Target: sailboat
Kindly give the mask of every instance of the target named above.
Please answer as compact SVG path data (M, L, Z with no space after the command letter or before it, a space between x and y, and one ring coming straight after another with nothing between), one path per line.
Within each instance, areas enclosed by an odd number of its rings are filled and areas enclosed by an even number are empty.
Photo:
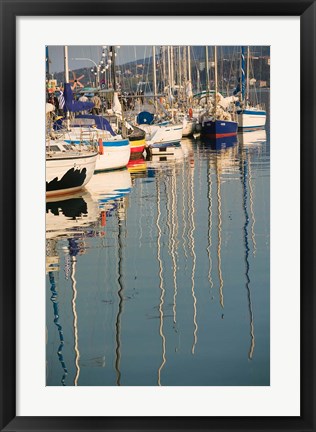
M215 92L213 100L212 111L213 111L211 116L207 115L202 117L201 122L201 135L208 138L225 138L237 135L238 125L237 121L233 120L234 113L229 113L227 109L230 103L234 102L234 98L223 98L218 92L217 65L217 48L215 45L214 50L215 74ZM206 65L207 71L208 75L208 60Z
M95 171L100 171L118 169L126 166L130 157L130 147L129 140L124 138L114 132L108 120L99 115L85 114L75 114L92 108L93 104L89 102L74 101L73 93L69 79L68 56L68 47L64 46L65 60L65 81L63 97L63 110L67 113L66 118L66 123L59 120L59 124L55 124L54 126L60 136L64 139L65 143L75 145L88 143L92 140L97 142L99 146L99 154L96 161ZM73 113L73 118L70 120L70 113Z
M178 83L179 87L178 98L178 102L180 102L181 110L177 114L177 119L183 123L183 127L182 136L185 137L191 136L194 133L197 121L197 117L193 116L192 100L193 94L192 90L191 75L191 54L190 56L191 46L183 47L181 59L181 48L179 45L178 50ZM181 96L182 82L181 84L182 73L181 75L182 69L181 64L183 64L184 79L183 98L184 102L182 103L180 96Z
M137 121L138 126L146 132L146 143L150 154L165 153L173 154L173 147L176 145L180 145L180 141L182 137L183 125L182 123L175 122L172 116L165 110L163 112L169 116L168 120L164 121L155 122L155 116L147 111L144 111L138 114ZM153 76L155 105L157 109L157 103L156 99L157 95L156 70L156 57L155 46L153 46ZM168 47L169 63L170 65L170 47ZM169 88L170 86L171 79L169 74Z
M64 141L69 144L85 144L92 139L99 144L99 153L96 162L95 171L101 171L118 169L126 166L129 160L131 151L129 140L114 132L108 120L100 115L86 114L78 114L69 123L69 130L65 131L64 137ZM65 83L65 88L64 92L65 104L66 109L72 112L78 112L80 107L77 107L77 101L73 101L73 95L70 83Z
M245 47L242 47L241 54L241 103L240 108L241 109L237 110L238 126L239 130L248 131L264 128L266 121L266 111L259 105L254 106L250 103L249 96L249 85L250 53L250 49L248 45L247 52L247 77L245 77Z
M53 131L54 105L46 102L46 140L45 144L46 156L46 194L47 196L68 194L79 190L85 186L92 177L96 164L97 152L96 143L89 139L88 145L84 147L80 146L76 147L72 145L68 145Z
M112 109L108 111L115 116L117 123L120 123L120 128L124 131L123 138L128 138L130 145L130 158L133 159L138 158L144 151L146 143L145 140L145 132L139 128L134 125L133 126L123 118L123 114L122 105L120 102L118 95L117 88L116 72L115 61L116 55L114 46L110 46L111 60L111 65L113 80L113 92L114 90L112 105Z

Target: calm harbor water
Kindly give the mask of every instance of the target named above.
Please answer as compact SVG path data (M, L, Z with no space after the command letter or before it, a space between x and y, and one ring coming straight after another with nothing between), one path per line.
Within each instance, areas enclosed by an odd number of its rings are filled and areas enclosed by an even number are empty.
M47 386L116 386L216 386L261 386L270 384L270 270L269 266L270 256L270 144L268 123L266 130L246 133L238 136L238 141L225 142L226 148L214 151L212 143L198 139L184 139L176 156L134 161L127 170L94 175L86 190L62 200L48 200L46 206L47 237L46 320Z

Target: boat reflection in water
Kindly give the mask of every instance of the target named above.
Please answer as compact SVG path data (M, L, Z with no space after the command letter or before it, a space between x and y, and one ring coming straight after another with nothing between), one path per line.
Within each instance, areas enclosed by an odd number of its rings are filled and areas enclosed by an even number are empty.
M135 161L124 171L94 175L76 207L63 208L61 203L48 204L49 218L60 217L60 233L47 224L49 249L48 285L54 308L52 320L51 302L48 302L47 385L154 386L269 385L269 214L268 210L269 187L269 148L263 137L261 142L249 133L216 144L208 140L184 139L177 155L153 156L148 160Z
M213 150L224 150L231 147L236 146L238 143L238 136L236 135L234 136L229 137L213 138L208 138L202 137L201 140L204 146Z
M267 133L265 129L260 129L262 130L250 131L251 132L238 133L238 139L239 143L243 146L250 145L250 146L259 145L259 146L265 144L267 139Z
M119 170L100 173L94 175L89 183L86 188L90 192L92 196L98 203L100 207L106 206L106 204L123 197L128 195L131 191L132 184L131 181L131 175L127 169L122 169L124 170Z
M63 351L66 343L70 341L65 338L62 324L63 314L60 312L58 284L60 268L61 254L61 247L65 265L64 263L65 278L71 280L73 296L71 301L72 307L74 340L75 362L76 371L73 383L77 386L80 371L79 362L80 355L78 345L78 321L76 309L76 301L77 293L75 273L76 271L77 255L85 253L85 240L88 236L95 235L95 226L98 216L98 207L88 192L84 191L61 199L57 198L51 198L46 200L46 272L48 276L51 294L50 299L53 304L54 323L57 328L59 339L59 345L57 351L58 360L63 371L60 383L65 386L68 373ZM48 347L50 340L50 335L48 332Z
M147 165L145 160L142 156L141 158L135 159L130 160L127 166L127 168L130 173L131 174L132 180L136 178L142 178L147 177Z
M46 239L68 236L72 233L75 234L81 234L85 233L86 228L91 226L96 220L99 214L98 205L91 195L87 190L84 190L75 194L69 195L63 197L47 198L46 201Z
M128 170L119 172L111 172L99 174L94 176L90 186L90 191L86 190L76 194L64 197L58 201L51 198L46 201L46 271L48 278L48 286L51 292L50 300L53 304L54 323L57 328L59 339L59 345L57 351L58 360L63 372L59 383L63 385L79 385L81 367L93 365L103 367L105 363L105 355L87 359L81 355L79 347L80 331L79 325L81 317L77 305L83 290L87 294L82 282L77 281L77 274L80 269L80 261L82 257L90 252L91 246L90 239L98 239L103 243L106 232L106 226L107 216L114 215L120 220L125 217L126 203L126 196L131 192L131 178ZM48 333L47 354L54 339L54 337L52 328ZM73 343L72 353L65 353L69 360L65 360L64 347ZM58 370L54 371L48 366L47 382L50 381L52 372L58 375ZM72 374L68 373L67 363L73 364ZM66 335L61 324L62 319L66 320ZM61 262L63 262L64 281L61 277ZM72 323L70 319L69 308L71 308ZM66 289L70 283L71 291ZM60 295L64 303L61 305ZM84 296L81 301L85 302Z

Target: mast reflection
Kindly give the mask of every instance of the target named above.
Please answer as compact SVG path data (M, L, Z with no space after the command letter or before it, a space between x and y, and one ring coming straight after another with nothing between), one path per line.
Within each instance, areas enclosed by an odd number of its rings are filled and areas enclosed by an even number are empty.
M248 170L247 157L247 150L243 151L241 157L241 174L243 190L243 204L244 216L245 220L243 228L244 237L245 255L245 265L246 287L247 293L249 314L250 320L250 335L251 341L248 356L252 360L255 346L254 323L251 295L250 286L250 279L249 272L250 268L249 259L249 251L250 251L248 238L249 218L247 206L248 196L247 188Z

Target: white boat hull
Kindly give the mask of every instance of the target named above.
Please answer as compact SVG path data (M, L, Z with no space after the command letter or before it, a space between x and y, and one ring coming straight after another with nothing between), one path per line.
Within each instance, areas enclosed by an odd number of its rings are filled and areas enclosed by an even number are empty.
M95 142L99 142L100 139L102 139L102 151L99 146L99 153L103 153L98 155L96 163L95 171L102 171L113 170L122 168L126 167L130 158L131 151L131 147L128 139L124 139L119 136L108 139L101 138L102 135L96 129L95 133L96 133L94 140ZM85 144L89 145L89 141L80 141L79 136L79 131L71 132L65 138L65 143L71 143L75 145Z
M62 195L78 191L84 187L90 180L94 172L96 164L97 153L91 153L91 154L71 156L66 153L62 156L58 156L46 157L46 196Z
M112 146L108 143L104 142L103 145L103 154L99 154L97 158L96 164L95 171L105 171L118 169L126 167L129 161L131 152L130 144L128 142L126 145L118 146Z
M238 115L238 128L241 129L246 129L253 130L257 129L264 128L266 121L266 112L262 110L252 109L248 109L243 112L239 114Z
M170 124L164 125L166 124L158 125L160 124L154 125L140 125L139 127L146 132L146 142L147 146L156 146L177 143L181 142L183 128L183 124Z

